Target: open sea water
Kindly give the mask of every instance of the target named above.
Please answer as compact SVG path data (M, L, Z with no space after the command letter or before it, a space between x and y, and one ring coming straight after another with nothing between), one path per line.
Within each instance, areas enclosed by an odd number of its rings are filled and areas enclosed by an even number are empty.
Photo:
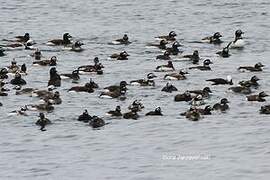
M155 60L156 56L163 53L157 49L145 48L146 43L155 41L154 36L166 34L173 29L178 34L177 39L183 46L184 54L191 54L196 48L203 59L208 58L213 61L212 70L204 72L192 70L186 80L171 82L180 90L171 94L160 91L167 81L163 80L164 73L157 73L156 88L128 86L127 100L123 101L97 98L103 89L101 88L91 94L83 93L68 93L67 89L76 85L67 80L62 80L62 85L59 89L63 103L54 107L55 111L46 115L54 124L45 128L48 130L42 133L35 124L38 112L27 112L30 116L10 116L9 112L27 104L39 104L38 98L24 95L16 96L14 90L9 91L9 97L0 97L4 107L0 107L0 180L18 179L23 180L56 179L123 179L127 180L194 179L213 179L217 180L234 179L242 180L255 179L270 179L270 116L258 114L260 107L269 103L250 102L246 101L245 95L238 95L227 91L229 86L211 86L207 79L231 75L235 84L241 80L247 80L254 75L259 76L261 85L254 93L262 91L270 93L269 65L270 47L270 2L266 0L199 0L195 1L187 0L147 0L94 0L88 1L54 0L0 0L0 39L11 39L28 31L41 50L53 49L44 45L48 40L62 37L63 32L68 32L76 39L83 40L85 51L78 53L66 51L41 51L45 57L56 55L59 60L57 67L58 73L68 73L80 65L91 64L94 57L98 56L105 67L103 75L82 75L79 84L84 84L90 77L102 87L117 84L122 80L128 81L145 77L147 73L153 72L157 65L166 64L166 61ZM230 110L225 113L215 113L196 122L189 121L184 117L179 115L191 106L185 102L173 102L174 95L193 89L200 89L209 85L214 94L206 103L212 105L224 97L229 99ZM23 51L7 51L5 56L0 58L1 67L8 66L14 57L19 64L26 63L29 75L23 77L28 83L25 87L35 87L41 89L47 89L49 67L32 67L33 58L29 56L33 51ZM120 104L124 113L135 99L141 99L145 107L138 120L109 119L104 113L114 108ZM244 31L246 46L243 50L231 50L232 57L228 58L218 57L215 53L232 40L237 29ZM96 130L76 120L85 108L93 115L98 115L110 123L100 130ZM208 44L189 43L213 34L216 30L221 32L225 43L220 46ZM266 65L263 72L255 73L242 73L236 70L239 65L253 65L259 61ZM133 43L127 46L112 46L107 43L121 37L126 32ZM107 59L111 54L125 50L130 54L129 61L112 61ZM145 112L152 110L159 105L163 112L164 117L144 117ZM184 69L190 66L190 62L174 62L176 69Z

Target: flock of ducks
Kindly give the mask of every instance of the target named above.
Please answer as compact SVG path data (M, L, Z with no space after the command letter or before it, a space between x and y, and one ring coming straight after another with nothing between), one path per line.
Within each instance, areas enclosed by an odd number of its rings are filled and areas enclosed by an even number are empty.
M11 112L19 115L27 115L26 111L35 110L39 112L39 118L36 124L40 126L40 130L45 131L45 126L52 123L46 118L44 112L50 112L54 110L54 106L62 103L60 92L55 89L61 86L62 79L70 79L73 81L78 81L81 75L90 74L102 75L104 67L97 56L93 59L93 64L80 66L76 68L70 73L60 74L56 68L58 62L56 55L46 60L39 49L35 47L36 43L30 37L28 32L23 36L16 36L14 40L3 39L4 44L0 45L0 57L7 55L4 53L14 50L26 49L35 51L29 56L33 57L33 65L46 66L50 66L48 85L48 89L43 90L32 88L22 88L28 83L22 78L28 74L26 64L18 65L15 59L11 60L11 65L0 69L0 96L8 96L9 89L5 88L5 84L13 84L16 91L16 95L31 95L41 99L43 104L31 104L23 106L20 110L16 110ZM164 60L168 63L157 66L153 72L147 74L146 78L135 80L128 82L123 80L116 85L107 86L103 88L103 92L99 96L99 98L107 98L125 100L129 86L155 86L155 78L159 78L155 74L155 72L164 72L163 79L168 81L161 91L170 93L178 90L172 83L172 81L178 81L187 79L186 75L190 73L185 70L176 70L173 63L174 57L176 56L181 59L188 61L192 64L187 70L212 71L210 65L214 63L209 59L204 59L202 65L198 65L202 59L196 49L192 54L182 55L183 51L179 48L182 46L176 39L177 35L173 30L167 35L155 37L160 43L148 43L146 46L157 48L161 50L163 54L156 56L156 60ZM174 102L189 102L190 106L187 111L180 114L190 120L197 121L206 115L211 115L213 111L217 111L226 112L229 108L229 99L223 98L212 106L203 102L211 97L212 91L209 86L199 90L188 90L182 93L175 95ZM229 85L229 90L239 94L245 94L248 101L253 101L264 102L267 95L264 91L255 94L249 95L260 86L258 82L260 80L257 76L253 76L250 80L240 81L237 86L231 86L234 84L232 79L229 75L226 79L222 78L207 79L206 81L211 82L211 86L222 85ZM106 114L116 118L137 119L141 116L138 114L144 107L141 101L135 100L128 108L129 112L121 113L121 106L116 106L115 110L108 111ZM72 42L72 36L68 33L64 33L62 39L57 39L49 40L46 44L49 46L62 46L63 49L82 53L84 44L79 41ZM235 32L235 39L227 44L226 47L215 53L224 58L231 57L230 49L241 49L245 47L245 42L242 36L244 34L240 29ZM97 116L92 116L85 110L78 118L79 121L87 123L94 128L99 128L107 124L103 119ZM97 89L101 87L91 79L82 86L74 86L67 90L69 91L93 93ZM220 44L224 43L221 39L222 36L220 32L216 32L211 36L203 38L199 41L195 41L194 43ZM261 72L264 65L259 62L252 66L242 66L237 69L240 71ZM107 44L114 45L128 45L132 44L126 33L122 38L113 41ZM119 53L113 54L108 58L114 60L128 60L129 55L125 50ZM161 107L157 107L152 111L146 113L145 116L163 116ZM260 113L265 114L270 114L270 105L261 106ZM204 104L205 108L201 108ZM169 43L172 46L168 47ZM0 103L1 107L4 104Z

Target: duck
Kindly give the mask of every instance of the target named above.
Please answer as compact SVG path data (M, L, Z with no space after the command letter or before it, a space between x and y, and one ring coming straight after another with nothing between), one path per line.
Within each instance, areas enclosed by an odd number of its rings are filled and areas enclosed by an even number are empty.
M39 119L37 120L35 124L39 126L40 126L40 130L42 131L46 131L45 126L50 125L48 124L52 124L50 120L45 117L44 113L41 112L39 115Z
M174 101L179 102L183 101L187 102L192 100L193 98L189 92L187 91L182 94L178 94L174 97Z
M178 35L174 32L176 31L170 31L168 35L162 35L154 38L163 39L165 39L167 41L174 41L177 39L175 37Z
M171 59L170 54L170 52L166 50L163 55L160 55L156 56L157 61L158 59L161 60L170 60Z
M63 39L55 39L48 41L47 45L54 46L67 45L71 44L70 38L72 38L72 36L68 33L64 33L63 35Z
M61 79L65 79L69 78L73 80L79 80L80 78L79 74L79 70L74 70L74 72L73 70L71 74L60 74Z
M162 112L160 107L157 107L157 109L156 107L154 111L151 111L145 114L145 116L163 116Z
M167 82L165 87L163 87L161 91L168 92L168 93L172 93L174 91L178 91L178 89L170 83L168 82Z
M34 53L29 56L34 57L35 60L40 60L42 56L41 51L40 52L39 48L37 48Z
M1 80L6 79L8 79L8 69L6 68L1 68L0 71L0 78Z
M45 102L44 104L32 105L27 105L27 107L31 107L30 111L31 110L44 111L48 112L52 112L54 109L54 107L50 101Z
M118 54L116 53L111 55L110 58L118 60L128 60L128 58L129 54L125 51L123 51Z
M105 121L101 118L97 116L93 116L90 122L89 123L90 126L95 129L95 128L99 128L105 126Z
M189 67L189 69L197 69L203 71L207 71L211 70L210 64L214 64L213 63L210 59L206 59L205 61L204 59L203 66L199 66Z
M108 111L107 114L112 116L115 117L121 117L122 115L121 111L121 107L120 106L116 106L115 110Z
M172 61L168 61L167 65L161 65L157 66L155 71L158 72L165 72L174 71L175 69L173 64Z
M90 115L89 114L86 108L83 113L79 116L77 120L80 121L85 122L83 123L88 123L92 120L92 116Z
M57 91L52 95L54 96L47 96L43 97L43 99L45 102L50 101L51 104L56 105L54 104L58 105L62 103L62 98L61 100L59 91Z
M160 40L159 44L152 43L148 43L147 46L151 46L156 47L162 50L166 50L167 49L166 45L169 43L165 40L164 39Z
M95 57L94 60L94 65L85 65L78 67L79 73L81 74L94 73L98 73L96 74L101 75L103 74L103 70L102 70L104 67L99 61L98 57Z
M200 106L205 104L205 101L204 103L203 98L201 94L196 95L195 98L194 96L190 102L191 105L194 106Z
M26 85L26 81L23 79L22 78L20 73L16 73L15 76L15 78L10 81L10 84L15 85Z
M221 110L219 111L224 112L229 109L229 105L228 104L229 102L227 98L223 98L219 101L221 102L219 103L214 104L213 109L214 110Z
M125 98L126 91L126 87L124 86L120 86L120 89L118 89L114 91L112 91L102 92L99 97L102 98L112 99L113 98L119 98L120 100L124 100Z
M3 52L6 51L4 49L0 47L0 57L7 55Z
M19 109L21 110L15 110L10 112L9 115L19 115L28 116L26 112L28 110L26 106L24 106Z
M192 61L193 64L198 64L198 63L200 59L198 50L194 50L193 54L191 55L184 55L183 58L186 58Z
M34 60L33 65L48 66L56 66L57 64L57 57L56 56L52 56L51 59L47 60L43 60L35 61Z
M216 32L211 36L209 36L202 39L202 41L207 43L214 44L221 44L222 42L222 40L220 39L222 36L220 32Z
M270 114L270 105L264 105L266 106L261 106L260 110L260 114Z
M229 46L230 46L232 42L229 43L229 44L220 51L216 52L218 53L215 53L224 58L227 58L231 56L231 54L229 52Z
M69 89L68 91L82 92L93 93L94 91L94 90L91 84L89 83L87 83L83 86L75 86Z
M260 62L257 63L253 66L241 66L237 69L240 70L244 70L252 72L257 72L262 71L262 67L264 67L264 65Z
M26 33L22 36L15 36L16 40L14 41L24 43L28 41L29 39L30 41L30 34L28 33Z
M128 106L128 109L131 110L137 111L137 112L142 110L143 108L144 110L144 105L142 104L140 100L135 100L135 102L134 100L132 104Z
M56 87L60 87L61 85L61 78L59 74L58 75L57 71L55 67L52 67L50 70L50 78L48 82L48 86L52 85Z
M64 50L68 50L76 52L82 52L84 49L83 50L82 45L83 45L85 44L79 41L76 41L76 42L72 44L68 44L64 46Z
M106 123L105 122L103 119L97 116L93 116L90 122L89 123L90 126L95 129L98 128L103 127L101 126L105 126Z
M261 80L256 76L252 76L250 80L245 81L241 81L240 80L239 85L248 87L252 87L257 88L259 85L258 81Z
M224 85L228 84L229 85L233 85L233 82L231 76L227 76L227 79L220 78L210 79L209 79L205 81L209 81L213 82L212 85Z
M126 45L131 44L131 42L130 42L127 34L124 34L122 38L121 39L117 39L113 41L110 43L108 44L117 45L123 45L121 44Z
M210 93L212 93L211 89L209 87L205 87L201 90L190 90L187 92L192 93L198 95L202 95L203 98L207 98L210 97Z
M165 80L185 80L186 78L185 74L189 74L188 73L181 70L180 69L179 73L174 73L166 74L164 77Z
M248 101L255 101L262 102L267 101L263 98L269 96L268 94L267 94L263 91L261 92L257 95L254 95L246 96Z
M166 48L166 51L170 53L170 55L179 55L177 54L181 53L183 52L179 50L178 47L181 47L180 43L177 41L173 42L173 43L171 48Z
M185 115L186 118L191 121L199 121L201 119L201 115L200 114L197 110L198 109L192 109L188 111L187 111Z
M252 92L250 86L251 85L248 85L244 86L236 86L228 88L228 90L230 90L234 92L234 93L245 94L250 94Z
M123 114L123 118L126 119L131 119L136 120L140 117L139 116L136 109L132 109L132 110Z
M130 81L130 85L137 86L137 85L140 86L155 86L155 83L153 79L156 77L158 77L153 73L148 73L147 75L147 79L142 79L134 80Z
M239 29L240 30L236 30L235 33L235 40L233 41L232 42L229 47L229 48L236 49L240 49L244 48L245 44L245 42L242 37L242 33L243 35L244 33L243 31Z
M104 88L107 92L110 91L111 92L115 91L119 91L120 89L121 88L126 90L127 88L126 89L127 82L125 81L121 81L119 85L112 85Z

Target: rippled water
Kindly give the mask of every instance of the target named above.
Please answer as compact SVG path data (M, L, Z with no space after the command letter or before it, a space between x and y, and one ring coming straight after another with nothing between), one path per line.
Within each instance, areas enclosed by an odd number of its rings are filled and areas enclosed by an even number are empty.
M202 58L209 58L214 61L211 72L191 71L186 81L172 82L180 91L170 94L159 91L167 82L161 79L165 73L158 73L157 88L129 87L127 101L109 100L97 98L101 89L92 94L66 92L73 84L69 81L63 81L60 90L64 104L57 106L54 112L46 115L54 124L44 132L39 131L34 123L37 119L37 113L29 113L29 117L9 116L9 112L25 104L38 103L38 98L25 96L15 96L12 90L7 97L0 97L0 101L5 105L0 110L1 125L0 130L0 179L134 179L255 179L268 179L270 175L270 145L269 116L259 114L259 107L267 103L255 103L247 102L244 96L227 92L228 86L213 87L213 97L206 102L213 104L223 97L230 99L230 110L224 114L218 113L205 117L200 122L191 122L178 114L189 108L188 103L177 103L173 101L174 94L190 89L202 88L210 84L204 79L232 75L235 82L249 78L255 74L262 79L260 88L255 93L263 90L270 93L269 68L270 47L269 42L270 3L266 0L237 0L221 1L200 0L166 1L143 0L109 1L102 0L84 1L21 0L7 1L0 0L0 39L9 38L29 32L42 49L49 49L43 43L50 39L62 36L63 32L69 32L74 38L84 41L86 50L82 53L64 52L42 52L47 57L55 55L60 59L57 68L60 73L70 72L81 64L89 64L96 55L100 58L105 67L105 73L101 76L82 76L79 84L83 84L91 77L102 87L118 83L122 80L131 80L141 78L153 71L156 66L165 62L155 60L155 56L162 53L155 49L145 49L145 43L154 41L153 37L173 30L177 32L177 37L183 45L184 54L191 53L194 49L198 49ZM241 29L245 32L244 37L248 43L243 51L233 50L231 58L223 59L214 54L222 47L205 44L188 43L218 31L222 32L224 41L232 41L235 29ZM30 74L24 78L28 81L28 87L46 88L49 67L33 67L29 51L14 51L1 58L1 67L6 66L15 57L19 64L26 63ZM120 104L125 112L127 107L134 99L141 99L146 108L141 114L140 120L110 120L104 116L105 112ZM85 107L90 113L103 117L110 124L101 130L95 130L75 120ZM266 65L264 72L256 73L240 73L235 69L241 65L252 65L259 61ZM106 44L127 32L133 42L130 46L113 46ZM131 55L128 61L111 62L107 60L108 55L125 50ZM142 115L156 106L161 106L165 116L152 118ZM209 159L187 160L179 160L165 159L169 156L187 157L200 155ZM176 69L189 67L189 62L175 62Z

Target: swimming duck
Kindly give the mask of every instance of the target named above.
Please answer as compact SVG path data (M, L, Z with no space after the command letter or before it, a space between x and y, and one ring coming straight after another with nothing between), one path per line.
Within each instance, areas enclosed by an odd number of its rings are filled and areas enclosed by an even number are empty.
M123 51L119 54L115 53L117 54L112 54L110 57L110 58L118 60L128 60L128 58L129 54L125 51Z
M43 99L45 102L50 101L51 104L55 104L58 105L62 103L62 98L61 100L59 91L57 91L52 95L54 96L47 96L43 97Z
M192 100L193 98L189 92L187 91L182 94L178 94L174 97L174 101L178 102L183 101L187 102Z
M131 43L132 42L130 42L128 37L127 34L123 34L125 35L120 39L117 39L115 40L111 43L109 44L118 45L122 44L127 45Z
M222 51L217 51L219 52L215 53L224 58L227 58L231 56L231 54L229 54L229 46L230 46L232 42L230 42L227 46L222 49Z
M185 74L189 74L188 73L181 70L180 69L179 73L174 73L166 74L164 77L165 80L185 80L186 78Z
M74 70L74 72L73 70L71 74L60 74L61 79L65 79L69 78L73 80L79 80L80 78L79 74L79 70Z
M141 111L144 107L140 100L134 100L136 101L132 101L134 102L129 106L128 107L129 110L133 110L139 112L137 111Z
M193 64L197 64L198 63L200 59L198 50L195 50L192 55L184 55L183 58L187 58L192 61Z
M187 92L192 93L198 95L202 95L203 98L207 98L211 95L209 94L212 93L211 89L209 87L205 87L201 90L191 90Z
M173 65L172 61L168 61L167 65L161 65L157 66L155 71L158 72L165 72L174 71L175 69Z
M15 110L10 112L9 115L19 115L28 116L26 113L27 109L28 110L26 106L24 106L19 109L21 110Z
M231 76L227 76L227 79L220 78L210 79L209 79L205 81L210 81L214 83L211 85L225 85L226 84L233 85L232 79Z
M182 53L182 51L181 51L177 48L181 46L178 41L175 41L172 45L172 47L170 48L166 48L166 51L170 53L172 55L179 55L177 54Z
M162 112L160 107L158 107L153 111L151 111L145 114L147 116L163 116Z
M156 56L156 59L165 60L170 60L171 59L170 54L171 53L166 50L163 55L160 55Z
M124 100L125 98L126 91L126 87L124 86L120 86L120 88L113 91L102 92L99 97L102 98L107 98L111 99L112 98L121 98L119 99Z
M166 40L162 39L159 43L159 44L152 43L148 43L147 46L153 46L158 48L162 50L166 50L167 46L166 48L166 44L168 44L168 42Z
M252 92L250 88L250 85L245 85L247 86L240 86L230 87L229 90L233 91L235 93L246 94L250 94Z
M16 73L15 76L16 77L9 82L13 85L25 85L26 83L27 82L23 79L22 78L20 73Z
M213 64L211 60L210 62L210 59L206 59L205 61L204 59L203 66L199 66L189 67L189 69L198 69L202 71L206 71L211 70L211 67L208 65Z
M65 49L76 52L82 52L84 50L81 46L85 44L79 41L76 41L75 43L71 45L69 44L63 48Z
M259 62L257 63L253 66L241 66L237 69L240 70L246 70L251 72L255 72L262 71L262 67L263 67L265 66L261 63Z
M61 85L61 78L59 74L58 75L57 71L55 67L52 67L50 70L50 78L48 82L48 86L52 85L56 87L60 87Z
M214 104L213 109L215 110L219 110L223 112L229 109L229 107L227 103L229 103L229 102L227 98L222 98L224 99L221 99L220 103L218 103Z
M197 109L190 109L187 113L186 111L185 117L189 120L193 121L197 121L202 118L201 117L201 116Z
M104 126L105 125L105 121L101 118L100 118L97 116L93 116L90 122L89 123L90 126L92 126L92 128L99 128Z
M121 107L120 106L116 106L116 109L114 110L108 111L107 114L113 116L117 117L122 116L121 109Z
M47 66L56 66L57 64L57 60L56 56L52 56L50 60L46 60L34 61L33 63L34 65Z
M161 91L167 92L170 93L173 91L178 91L178 89L170 83L168 82L165 87L163 87Z
M69 89L68 91L83 92L93 93L94 91L94 90L91 84L89 83L87 83L83 86L75 86Z
M270 114L270 105L264 105L266 106L261 106L260 113L263 114Z
M237 48L239 49L244 47L245 43L245 42L242 37L242 33L243 34L245 33L241 31L243 30L236 30L235 33L235 40L233 41L232 42L229 47L232 48L236 49Z
M161 39L165 39L167 41L174 41L177 39L175 37L178 35L174 32L176 31L171 31L171 33L170 31L168 35L164 35L156 37L157 38Z
M62 45L66 45L71 44L70 38L72 38L72 36L68 33L64 33L63 35L63 39L55 39L48 41L47 45L57 46Z
M220 38L221 37L223 36L219 33L221 32L215 32L213 36L209 36L202 39L203 42L214 44L221 44L222 42Z
M242 86L251 87L257 88L259 85L258 81L261 80L256 76L252 76L250 80L245 81L241 81L238 83Z
M267 101L263 98L269 96L268 94L267 94L263 91L261 92L257 95L254 95L246 96L248 101L255 101L262 102Z
M143 79L135 80L130 81L130 85L132 85L137 86L135 85L144 86L155 86L155 83L153 79L158 76L154 75L156 74L150 73L148 74L147 75L147 79Z
M46 131L45 126L51 124L51 121L49 119L45 118L45 117L44 113L40 113L39 116L40 119L35 123L36 125L41 126L40 130L42 131Z
M103 88L107 91L110 91L111 92L120 90L120 88L125 89L126 91L127 87L126 89L127 82L125 81L121 81L119 87L118 85L114 85Z
M54 107L50 101L45 102L44 104L32 105L27 105L27 107L31 107L32 109L30 110L44 111L48 112L52 112L54 109Z
M36 60L40 60L42 56L41 51L40 52L39 48L37 48L34 53L29 56L35 57L33 58Z
M78 69L81 75L82 74L89 73L94 73L92 72L99 74L103 74L102 68L104 68L104 66L99 62L99 58L97 57L95 57L94 60L94 65L85 65L78 67Z
M78 117L78 121L81 121L85 123L89 123L92 119L92 118L89 114L87 110L85 109L83 113L84 114L82 114Z
M0 69L0 79L8 79L8 69L7 68L4 68Z
M0 47L0 57L5 56L4 50L5 52L5 50Z
M14 37L18 40L15 41L24 43L27 42L29 39L30 41L30 34L28 33L26 33L22 36L18 36Z
M123 114L123 118L126 119L131 119L136 120L140 117L139 116L137 112L137 109L132 109L131 111Z

